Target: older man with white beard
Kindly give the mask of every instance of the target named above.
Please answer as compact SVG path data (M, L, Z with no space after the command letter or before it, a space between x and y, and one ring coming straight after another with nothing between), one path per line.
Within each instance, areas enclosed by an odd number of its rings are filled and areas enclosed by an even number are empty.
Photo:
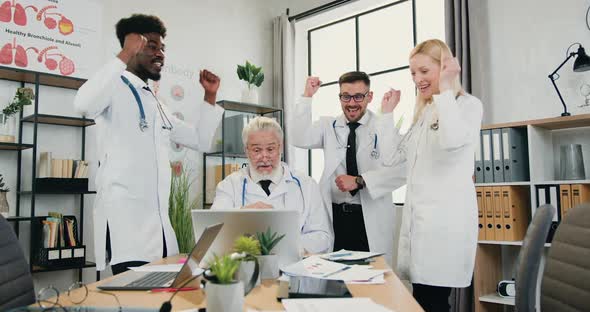
M214 201L211 209L269 209L296 210L300 212L301 243L306 252L311 254L326 252L332 250L333 238L332 229L328 217L328 211L323 203L317 183L310 177L304 174L291 170L288 165L280 161L282 151L283 131L278 123L273 119L265 117L256 117L243 129L242 138L249 163L249 166L231 174L218 184Z

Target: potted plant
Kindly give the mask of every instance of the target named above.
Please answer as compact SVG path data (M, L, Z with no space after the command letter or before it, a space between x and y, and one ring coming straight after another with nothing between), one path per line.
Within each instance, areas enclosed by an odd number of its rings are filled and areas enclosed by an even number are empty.
M0 213L4 218L8 217L9 211L9 207L6 195L10 190L9 188L5 187L5 185L2 174L0 174Z
M14 115L21 111L25 105L31 105L34 98L34 93L32 89L28 87L24 87L22 88L18 88L12 101L4 108L0 114L0 142L6 142L11 143L15 142L16 121L16 117Z
M180 253L190 253L195 243L192 221L191 210L196 209L197 201L190 199L190 189L192 182L190 173L183 169L182 165L174 164L169 198L169 215L172 226L175 232L178 243Z
M207 306L207 312L243 311L244 289L242 282L235 279L235 273L237 272L240 262L238 257L227 255L220 257L214 254L214 259L210 264L209 270L205 272L204 276L208 281L205 287Z
M261 67L258 67L252 64L248 61L246 61L245 65L237 65L237 72L239 80L244 80L247 84L247 89L242 90L242 102L247 103L258 104L258 95L257 88L261 86L264 79L264 74Z
M275 279L279 277L278 256L271 253L273 248L285 237L285 234L280 235L275 232L271 232L270 226L265 232L257 232L256 236L260 244L261 250L261 256L259 256L260 268L261 273L260 274L262 279Z
M234 251L241 256L241 262L237 274L237 278L245 284L243 285L248 285L250 277L254 274L257 261L256 257L261 254L261 250L259 241L253 236L246 235L242 235L235 240L234 245ZM255 285L260 285L260 276L258 276Z

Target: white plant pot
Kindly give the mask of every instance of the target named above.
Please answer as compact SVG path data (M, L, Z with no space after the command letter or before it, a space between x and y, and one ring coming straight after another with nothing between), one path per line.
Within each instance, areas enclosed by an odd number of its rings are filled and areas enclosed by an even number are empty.
M218 284L211 282L207 283L205 287L207 306L207 312L239 312L243 311L244 299L244 287L241 281L230 284Z
M0 113L0 142L10 143L14 143L16 140L16 132L17 128L16 123L17 114L9 116L3 115L5 114Z
M258 90L255 86L251 88L247 88L243 90L242 91L242 97L241 102L246 103L254 104L258 104L259 103L258 96Z
M248 285L254 273L255 263L254 261L242 261L238 269L237 274L237 279L243 283L243 285ZM260 284L261 279L259 273L255 286L261 285Z
M274 255L263 255L257 257L259 262L260 268L260 275L261 279L277 279L280 275L279 269L278 256L273 254Z

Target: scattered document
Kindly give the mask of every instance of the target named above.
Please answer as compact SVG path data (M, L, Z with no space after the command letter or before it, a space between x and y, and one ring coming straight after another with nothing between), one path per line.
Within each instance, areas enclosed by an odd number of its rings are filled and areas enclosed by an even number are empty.
M383 312L393 312L392 310L385 308L385 307L374 302L369 298L326 298L324 299L283 299L282 304L287 312L309 312L324 311L355 312L360 311Z
M361 265L347 265L323 259L319 256L312 256L288 266L283 269L283 273L288 276L300 276L334 280L340 280L349 283L355 283L353 282L372 284L380 284L384 283L384 274L391 270L384 270L372 269L371 266Z
M303 276L321 278L329 276L345 270L349 269L351 266L329 261L323 259L318 256L311 256L300 261L290 265L282 269L283 273L292 276Z
M383 255L383 253L370 252L356 251L352 251L341 249L341 250L334 252L324 254L320 256L322 258L326 260L335 261L352 261L363 260L371 258L378 256Z
M367 282L376 277L385 275L383 274L391 270L385 270L369 269L365 267L353 265L348 269L335 273L326 277L323 279L336 280L341 280L347 282Z

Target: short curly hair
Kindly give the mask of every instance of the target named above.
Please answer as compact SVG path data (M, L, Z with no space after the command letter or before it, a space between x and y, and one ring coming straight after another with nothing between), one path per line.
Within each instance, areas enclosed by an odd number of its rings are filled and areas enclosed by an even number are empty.
M124 42L126 34L135 33L143 34L150 33L159 33L163 39L166 35L166 28L163 23L158 17L153 15L138 14L134 14L129 17L121 19L116 25L116 34L122 48L124 46Z

